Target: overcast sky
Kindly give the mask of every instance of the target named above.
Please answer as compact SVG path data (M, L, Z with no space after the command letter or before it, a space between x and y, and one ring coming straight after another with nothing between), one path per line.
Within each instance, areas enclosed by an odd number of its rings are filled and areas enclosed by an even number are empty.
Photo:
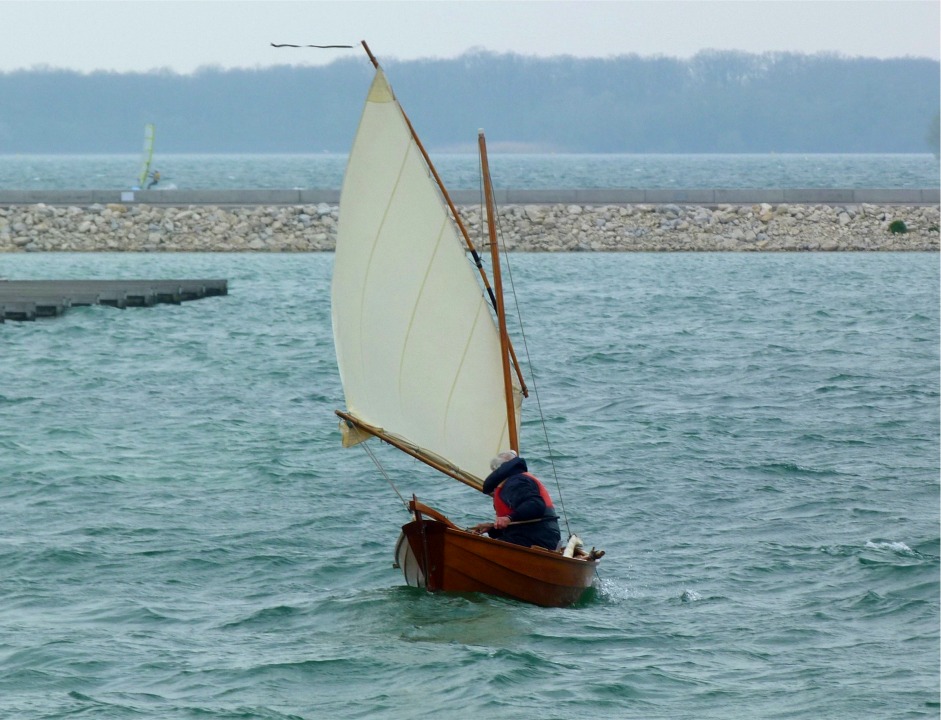
M354 44L364 38L380 60L455 56L473 48L541 56L565 54L581 57L603 57L624 54L688 57L703 49L840 53L847 56L940 58L941 4L936 0L468 0L54 0L0 0L0 71L46 66L81 70L145 71L161 67L186 74L202 66L249 67L283 64L320 64L359 50L331 51L273 49L270 42L304 44Z

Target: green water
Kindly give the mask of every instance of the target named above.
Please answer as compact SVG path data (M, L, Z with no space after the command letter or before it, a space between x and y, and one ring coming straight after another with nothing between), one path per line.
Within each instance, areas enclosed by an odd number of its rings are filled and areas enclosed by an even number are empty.
M0 277L226 277L229 296L140 309L75 308L59 319L0 325L0 712L3 718L550 718L938 718L939 706L939 266L937 254L867 254L513 255L513 272L569 524L589 543L607 549L594 595L578 608L548 610L483 596L430 595L406 587L392 564L392 547L407 514L362 450L341 448L333 410L343 405L333 354L328 297L332 255L0 255ZM468 524L488 517L487 499L381 447L375 448L395 484ZM523 449L536 473L556 487L532 402L524 414Z
M669 155L647 154L498 154L491 155L491 172L496 187L520 189L613 188L938 188L940 164L932 154L751 154ZM158 189L340 188L347 158L345 154L288 155L206 154L161 154L158 144L152 167L162 173ZM120 155L0 155L0 189L35 190L128 189L137 182L140 154ZM465 155L433 153L433 160L448 188L479 188L479 162L476 154Z

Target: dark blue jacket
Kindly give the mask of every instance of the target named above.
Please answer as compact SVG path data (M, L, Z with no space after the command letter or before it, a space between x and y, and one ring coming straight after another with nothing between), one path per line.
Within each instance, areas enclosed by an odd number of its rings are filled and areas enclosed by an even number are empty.
M510 519L514 521L541 520L537 522L509 526L503 530L492 530L487 534L493 538L525 546L535 545L556 551L561 537L557 516L552 507L548 507L542 497L537 484L525 474L528 470L525 460L521 458L516 458L503 464L488 476L484 483L483 490L488 495L492 493L500 483L504 482L500 494L501 500L511 508Z

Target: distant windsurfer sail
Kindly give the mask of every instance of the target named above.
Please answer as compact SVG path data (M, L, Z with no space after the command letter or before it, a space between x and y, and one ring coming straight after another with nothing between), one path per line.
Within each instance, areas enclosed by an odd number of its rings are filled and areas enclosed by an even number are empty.
M146 123L144 131L144 139L140 171L137 184L138 188L144 188L149 177L152 177L150 170L153 154L155 135L155 125L152 123ZM160 175L155 173L158 180Z

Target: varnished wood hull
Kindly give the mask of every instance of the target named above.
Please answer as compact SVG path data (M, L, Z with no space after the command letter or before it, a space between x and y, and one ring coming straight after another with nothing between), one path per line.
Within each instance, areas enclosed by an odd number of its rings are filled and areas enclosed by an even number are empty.
M595 575L596 561L566 558L562 554L536 548L526 548L465 531L435 520L421 518L402 527L403 536L397 548L397 561L410 585L426 588L433 591L478 592L511 598L546 607L564 607L576 603L591 586Z

